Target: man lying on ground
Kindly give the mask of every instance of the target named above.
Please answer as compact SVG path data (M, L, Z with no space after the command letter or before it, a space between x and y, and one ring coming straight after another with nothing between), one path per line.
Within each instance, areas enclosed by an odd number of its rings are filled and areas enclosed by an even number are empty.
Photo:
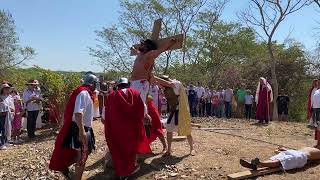
M251 160L251 163L246 161L242 159L240 159L240 164L244 167L249 168L253 170L257 170L257 168L267 167L271 168L275 168L280 167L284 170L288 170L301 168L305 166L306 165L308 161L315 161L320 160L320 147L315 148L313 147L307 147L297 150L296 150L281 148L278 149L278 154L265 161L260 161L259 158L254 158L256 159Z

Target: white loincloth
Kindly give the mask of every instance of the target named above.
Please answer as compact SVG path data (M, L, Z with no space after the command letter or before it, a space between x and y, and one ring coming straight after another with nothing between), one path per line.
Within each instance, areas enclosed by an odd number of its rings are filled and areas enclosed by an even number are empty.
M133 89L134 89L140 93L140 96L144 103L145 105L146 103L146 101L150 86L149 88L149 82L146 80L136 80L131 82L131 86L129 86Z
M307 163L308 158L306 154L303 152L295 150L289 150L281 152L280 153L270 158L270 160L277 160L281 163L283 170L288 170L300 168L304 167Z

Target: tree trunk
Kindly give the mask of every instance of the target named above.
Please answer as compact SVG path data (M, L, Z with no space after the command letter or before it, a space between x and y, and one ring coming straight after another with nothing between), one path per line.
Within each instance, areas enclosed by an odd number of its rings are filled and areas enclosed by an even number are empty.
M277 105L276 100L278 96L278 85L276 73L276 61L273 52L272 47L272 43L270 40L268 43L268 50L271 66L271 77L272 75L271 83L273 87L273 107L272 120L278 120Z

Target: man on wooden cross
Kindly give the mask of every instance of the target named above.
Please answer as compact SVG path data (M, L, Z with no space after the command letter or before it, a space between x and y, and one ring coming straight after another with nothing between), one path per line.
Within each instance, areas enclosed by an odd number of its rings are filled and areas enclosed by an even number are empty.
M163 52L169 49L176 41L173 37L172 39L166 43L166 45L158 48L156 44L153 40L149 39L142 41L138 50L136 50L137 52L137 57L135 61L133 66L133 70L131 76L131 87L136 90L140 92L141 97L145 104L150 85L149 82L150 78L156 58Z
M147 95L149 91L151 74L154 66L155 60L162 52L169 50L177 49L181 48L183 39L183 35L177 35L169 38L159 39L159 36L161 28L161 19L159 19L154 22L154 25L152 35L150 39L143 40L140 44L134 45L131 49L131 55L137 55L136 59L133 66L133 70L131 76L131 87L136 90L140 92L141 97L146 105Z

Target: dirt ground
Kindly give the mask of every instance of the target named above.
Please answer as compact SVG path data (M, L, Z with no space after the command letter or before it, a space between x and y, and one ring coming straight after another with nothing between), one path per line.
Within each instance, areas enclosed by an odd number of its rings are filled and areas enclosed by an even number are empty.
M148 155L140 159L141 170L133 179L227 179L228 174L247 170L239 165L239 158L251 159L257 156L263 159L268 157L274 155L274 151L279 145L292 148L299 148L305 146L312 146L316 143L313 139L313 131L307 129L306 124L278 122L273 122L268 126L258 126L252 121L239 120L235 119L230 120L207 118L192 119L197 123L201 123L201 127L208 127L226 129L228 130L217 130L213 132L198 129L194 127L192 132L195 142L196 156L188 156L189 148L186 141L176 142L173 143L173 157L168 158L156 154L163 150L158 140L152 145L155 155ZM0 151L0 179L64 179L59 174L48 170L48 162L54 146L55 135L55 130L51 128L48 128L38 131L38 136L36 140L32 141L28 141L21 145L11 146L7 151ZM96 134L97 144L97 151L89 157L85 173L83 178L92 180L101 179L113 179L114 174L111 168L104 170L103 164L104 160L104 155L107 149L104 140L103 124L95 120L93 128ZM313 163L300 170L282 172L257 178L260 180L288 180L295 179L318 180L320 177L320 162L318 163Z

